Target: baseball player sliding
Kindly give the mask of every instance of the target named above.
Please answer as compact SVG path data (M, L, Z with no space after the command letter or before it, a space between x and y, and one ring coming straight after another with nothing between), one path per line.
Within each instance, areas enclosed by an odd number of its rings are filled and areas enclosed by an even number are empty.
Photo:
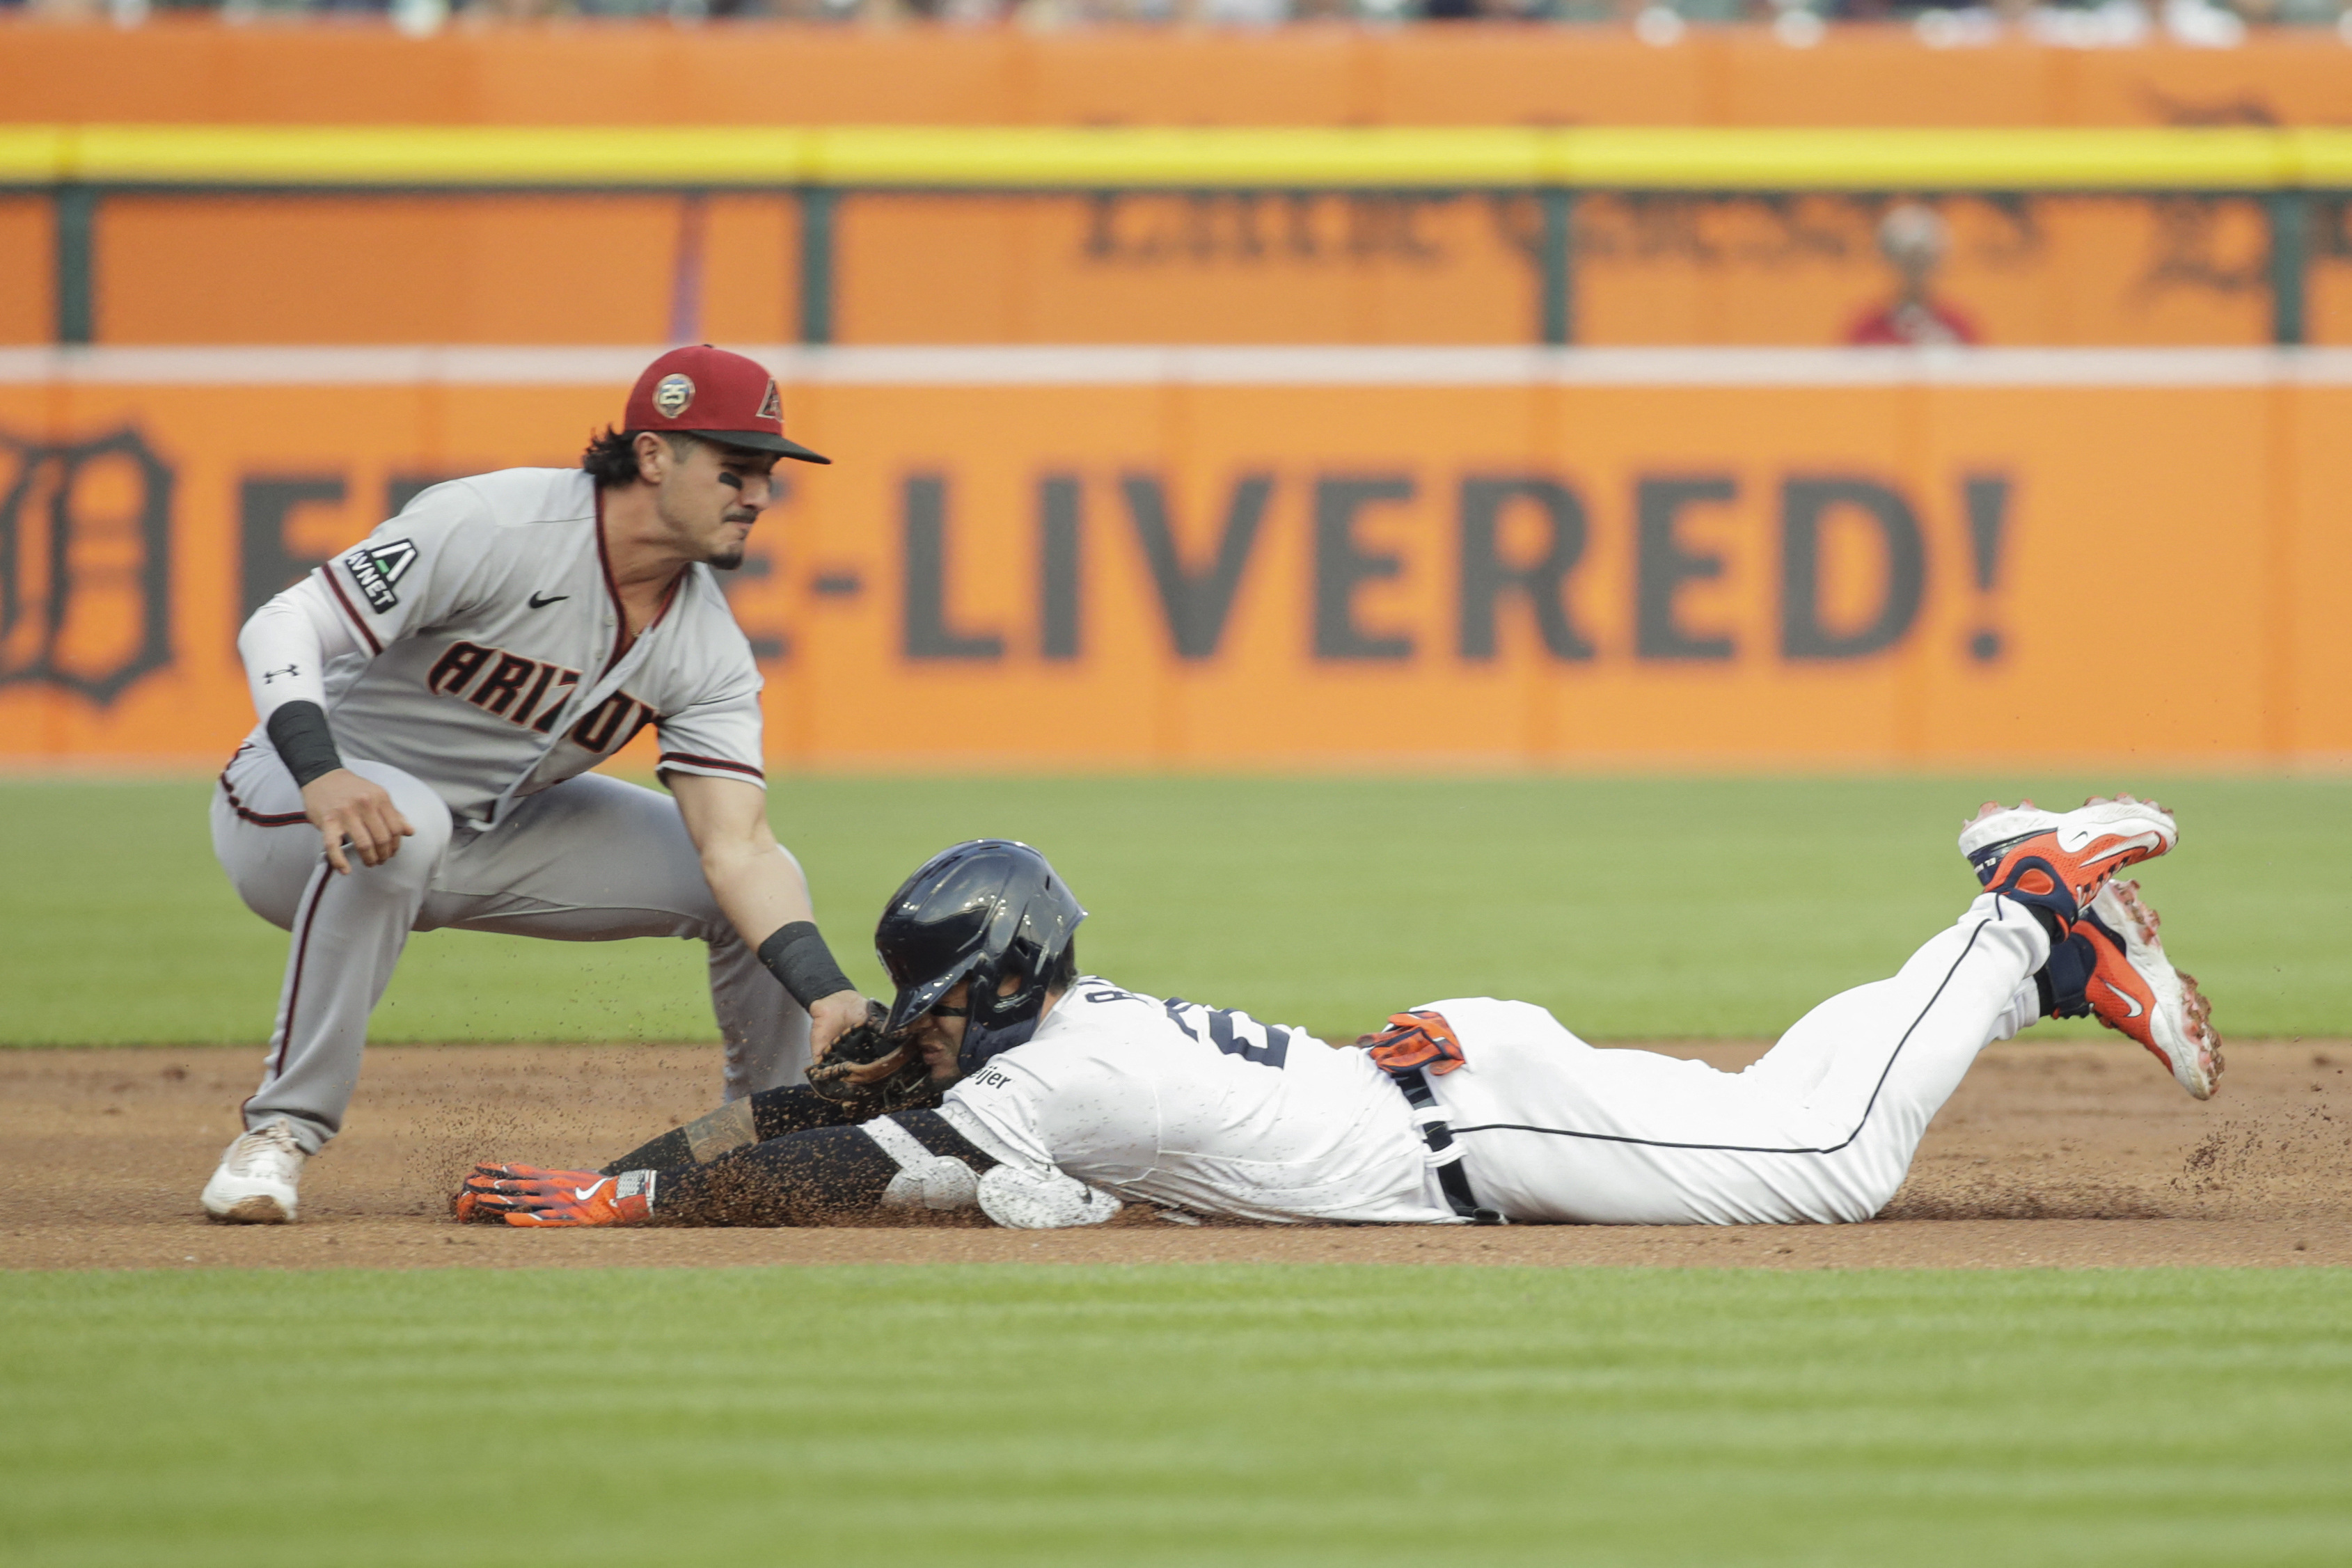
M358 1076L368 1020L411 932L452 927L581 941L666 936L706 942L730 1100L798 1080L809 1057L866 1014L818 933L802 870L772 836L765 812L759 672L712 573L739 566L779 459L830 461L783 436L776 383L752 361L703 345L664 353L636 381L622 424L593 442L578 469L510 469L434 486L363 541L257 610L238 639L260 722L223 772L211 810L215 851L247 904L293 936L263 1080L201 1201L212 1218L251 1224L293 1220L302 1163L339 1132ZM589 772L650 722L670 796Z
M2172 816L2126 795L2065 813L1987 805L1960 838L1984 891L1892 976L1819 1005L1743 1072L1641 1051L1591 1049L1536 1006L1480 997L1436 1000L1397 1015L1358 1050L1328 1050L1300 1031L1176 998L1158 999L1076 971L1072 933L1086 913L1034 849L998 840L960 845L928 862L891 899L877 944L898 993L882 1030L845 1035L837 1055L811 1072L811 1084L756 1095L660 1137L596 1173L479 1166L455 1200L459 1218L524 1226L630 1223L796 1225L842 1222L892 1207L979 1210L1016 1228L1097 1224L1134 1199L1173 1213L1272 1221L1681 1223L1843 1222L1869 1219L1895 1194L1926 1127L1982 1049L2048 1016L2094 1014L2157 1053L2192 1096L2209 1097L2222 1065L2205 1000L2163 955L2153 915L2115 873L2174 847Z

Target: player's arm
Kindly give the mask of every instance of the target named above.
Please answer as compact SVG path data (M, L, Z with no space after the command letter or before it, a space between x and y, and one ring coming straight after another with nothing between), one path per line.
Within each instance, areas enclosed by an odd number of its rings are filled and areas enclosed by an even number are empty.
M706 1163L770 1139L820 1127L851 1124L869 1119L872 1113L856 1101L832 1098L806 1083L765 1090L729 1102L707 1114L659 1134L599 1168L602 1175L617 1175L629 1170L677 1168Z
M238 644L256 709L274 747L300 790L307 818L320 832L327 857L336 873L349 874L346 841L366 866L379 865L396 852L400 839L415 831L383 787L344 768L325 715L323 670L332 658L365 652L358 634L328 598L329 591L315 575L283 591L257 610L239 633Z
M703 1164L578 1172L515 1166L478 1166L456 1197L453 1212L461 1222L500 1222L518 1227L657 1224L683 1226L807 1227L856 1223L893 1209L944 1214L975 1209L995 1225L1015 1228L1056 1228L1105 1223L1118 1212L1121 1203L1053 1167L1012 1158L976 1121L950 1107L901 1111L858 1124L811 1127L734 1149Z
M998 1163L934 1111L909 1111L859 1125L812 1129L778 1137L689 1170L665 1172L656 1182L650 1214L656 1223L684 1226L820 1226L869 1219L885 1207L918 1207L935 1211L974 1208L980 1177Z
M806 881L797 862L777 842L767 821L765 789L747 781L668 769L664 773L700 858L701 869L721 908L744 939L812 1017L812 1047L819 1057L835 1040L866 1019L866 1000L849 982L818 933Z
M508 1166L478 1166L457 1197L458 1219L530 1227L653 1223L684 1226L808 1227L854 1222L884 1208L969 1209L981 1205L982 1182L1000 1163L935 1110L903 1111L863 1124L804 1128L727 1152L705 1163L589 1173Z

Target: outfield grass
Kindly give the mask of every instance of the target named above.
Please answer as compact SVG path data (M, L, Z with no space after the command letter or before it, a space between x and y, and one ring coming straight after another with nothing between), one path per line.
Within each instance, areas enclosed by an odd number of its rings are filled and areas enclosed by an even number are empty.
M1238 1007L1330 1035L1350 1036L1395 1008L1445 995L1485 992L1534 999L1593 1038L1772 1035L1825 995L1884 974L1958 909L1974 886L1952 846L1959 819L1987 794L2073 801L2098 780L2015 776L1969 779L779 779L772 808L780 833L807 863L831 936L857 980L879 983L864 936L889 890L925 855L961 837L1015 835L1045 848L1095 912L1080 944L1087 965L1138 988ZM209 855L205 783L13 781L0 789L0 964L6 971L0 1039L16 1043L261 1041L274 1009L285 938L241 908ZM2225 1035L2352 1034L2352 780L2135 779L2177 808L2185 825L2182 851L2145 875L2175 952L2206 984ZM417 938L376 1018L377 1040L712 1039L697 946L665 941L583 946L442 932Z
M373 1565L740 1563L1525 1564L2339 1564L2352 1555L2352 1349L2343 1270L1811 1274L1317 1268L982 1269L0 1276L0 1535L12 1565Z

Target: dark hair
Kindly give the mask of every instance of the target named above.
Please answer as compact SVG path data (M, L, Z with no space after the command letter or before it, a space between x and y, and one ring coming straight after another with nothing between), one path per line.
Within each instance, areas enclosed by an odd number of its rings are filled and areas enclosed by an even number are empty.
M619 432L609 426L602 434L593 436L582 455L581 466L600 488L622 487L637 481L640 473L635 445L637 431ZM661 436L675 455L683 457L698 439L688 433L660 432Z
M1065 945L1062 950L1047 966L1044 978L1048 988L1066 992L1075 982L1078 972L1075 951L1076 940L1074 936Z

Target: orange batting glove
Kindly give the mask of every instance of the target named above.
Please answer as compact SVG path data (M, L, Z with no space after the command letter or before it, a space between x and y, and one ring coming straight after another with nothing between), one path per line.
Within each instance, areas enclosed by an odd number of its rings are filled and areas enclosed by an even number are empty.
M598 1226L644 1223L650 1218L656 1173L640 1171L610 1176L591 1171L551 1170L523 1166L479 1166L467 1180L455 1201L454 1211L459 1222L504 1223L509 1226Z
M1466 1064L1466 1056L1444 1016L1433 1010L1391 1014L1386 1029L1377 1034L1360 1037L1356 1043L1368 1051L1375 1063L1387 1072L1396 1073L1424 1067L1430 1075L1443 1075Z

